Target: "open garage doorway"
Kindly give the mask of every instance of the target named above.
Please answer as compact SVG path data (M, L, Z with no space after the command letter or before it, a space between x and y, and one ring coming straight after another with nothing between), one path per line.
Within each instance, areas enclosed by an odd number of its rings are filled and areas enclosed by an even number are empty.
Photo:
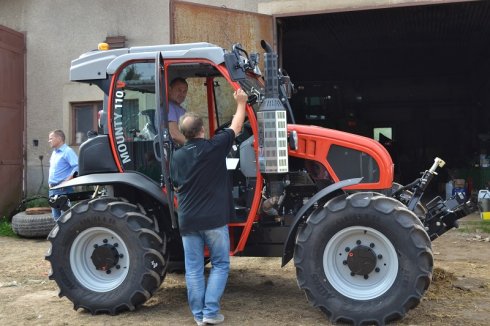
M484 187L490 179L489 168L482 167L479 155L490 152L490 2L479 1L434 5L414 6L285 17L277 17L277 33L283 66L293 78L297 91L292 104L297 123L318 125L343 130L373 138L376 134L389 150L395 163L396 180L404 185L419 176L419 172L428 168L436 156L443 158L448 164L433 186L433 192L443 192L449 171L453 178L464 178L469 191Z

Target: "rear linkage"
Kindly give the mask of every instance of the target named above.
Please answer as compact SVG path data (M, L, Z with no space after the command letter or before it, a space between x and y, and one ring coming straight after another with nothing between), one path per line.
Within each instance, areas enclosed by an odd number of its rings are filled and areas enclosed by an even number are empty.
M458 220L476 211L477 206L469 200L467 202L464 193L457 193L445 201L439 196L437 196L426 204L426 208L425 216L419 216L432 242L441 235L453 228L458 228ZM433 164L430 169L423 172L421 177L417 179L413 182L393 192L392 196L405 204L412 212L417 207L428 185L433 178L437 174L436 170L439 166L441 168L446 164L443 160L436 157ZM406 198L409 193L410 197Z

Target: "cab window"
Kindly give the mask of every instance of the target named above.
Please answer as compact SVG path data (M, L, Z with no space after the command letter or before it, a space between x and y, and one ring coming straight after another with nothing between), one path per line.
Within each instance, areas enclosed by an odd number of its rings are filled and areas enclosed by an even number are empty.
M147 175L156 181L160 179L159 165L155 158L153 147L153 140L157 132L155 126L155 66L154 62L137 62L130 64L123 68L116 79L112 102L113 104L112 127L115 146L124 170L133 170L141 172Z

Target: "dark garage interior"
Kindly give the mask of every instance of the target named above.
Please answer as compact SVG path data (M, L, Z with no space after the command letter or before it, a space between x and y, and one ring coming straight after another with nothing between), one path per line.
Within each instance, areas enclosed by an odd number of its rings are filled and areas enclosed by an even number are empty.
M447 163L430 189L443 195L445 183L450 179L465 179L468 194L489 185L490 175L486 153L490 153L490 1L478 1L434 5L414 6L284 17L276 18L282 65L290 75L297 91L291 100L296 123L318 125L350 132L373 138L375 127L380 133L379 140L386 145L395 163L396 181L406 185L431 165L436 156L444 159Z

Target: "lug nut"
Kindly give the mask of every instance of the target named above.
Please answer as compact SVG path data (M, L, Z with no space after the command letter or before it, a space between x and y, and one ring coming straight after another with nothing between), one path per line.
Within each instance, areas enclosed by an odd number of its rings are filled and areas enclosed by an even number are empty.
M106 239L104 239L103 242L104 243L106 244L107 242L108 244L108 240Z
M350 250L349 246L348 248L347 246L345 249L345 252L349 252Z
M111 270L110 269L106 271L106 274L111 274Z
M380 259L382 259L382 255L380 254L378 254L377 258Z
M361 240L357 240L356 243L358 245L362 244L361 243Z
M355 276L355 273L353 272L350 273L351 276Z
M347 261L345 259L343 262L343 265L347 265Z
M94 248L98 248L98 244L94 244L93 246Z
M380 272L380 268L378 267L376 267L375 270L375 272Z
M370 277L367 275L368 274L364 275L364 279L366 279L366 280Z
M375 246L375 244L374 243L370 243L370 248L374 248Z

